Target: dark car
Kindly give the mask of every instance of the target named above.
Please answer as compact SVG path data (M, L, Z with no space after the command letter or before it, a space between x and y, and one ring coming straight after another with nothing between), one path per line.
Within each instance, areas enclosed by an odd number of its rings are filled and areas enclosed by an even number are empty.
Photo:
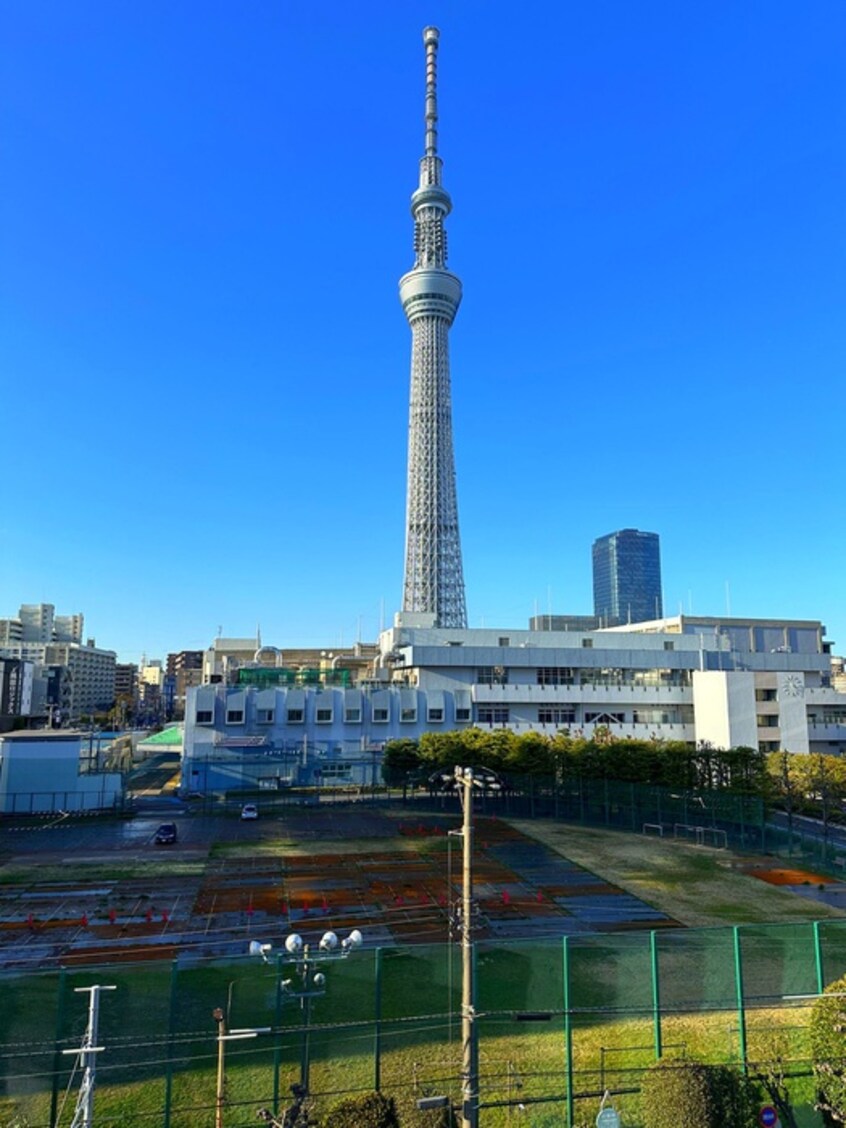
M176 823L162 823L159 827L154 836L154 843L158 845L177 843L178 838L178 833Z

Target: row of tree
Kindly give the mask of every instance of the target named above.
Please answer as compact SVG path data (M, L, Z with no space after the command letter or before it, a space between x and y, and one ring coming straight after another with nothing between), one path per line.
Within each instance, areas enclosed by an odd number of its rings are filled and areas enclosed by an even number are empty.
M828 822L846 798L846 758L819 754L780 752L766 754L749 747L721 749L705 744L694 747L679 741L616 739L602 729L589 738L562 734L551 736L539 733L517 734L509 730L469 728L461 731L423 734L418 740L405 739L388 742L383 759L383 778L391 786L425 782L431 773L458 765L489 768L508 778L531 776L561 781L571 778L604 779L662 786L694 792L726 791L756 796L783 807L789 814L812 810Z
M756 749L741 747L724 750L705 745L694 748L682 741L615 739L605 730L595 731L591 738L561 734L550 736L539 733L517 734L509 730L472 728L453 732L423 734L418 740L397 740L387 743L383 763L385 781L394 784L457 764L483 766L507 775L528 775L557 779L580 777L653 784L695 791L725 789L740 793L761 794L768 791L767 757Z

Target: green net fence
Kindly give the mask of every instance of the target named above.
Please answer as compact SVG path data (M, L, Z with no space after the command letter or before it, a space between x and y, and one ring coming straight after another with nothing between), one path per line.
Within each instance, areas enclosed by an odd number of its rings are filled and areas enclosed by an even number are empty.
M115 987L100 996L95 1124L100 1128L131 1124L186 1128L214 1121L220 1044L214 1008L226 1015L226 1029L256 1032L224 1043L223 1123L229 1128L256 1123L259 1108L283 1114L293 1083L307 1083L316 1112L324 1112L343 1097L376 1089L396 1098L405 1125L437 1123L415 1107L418 1099L439 1094L460 1102L462 1049L460 949L447 945L368 949L312 963L327 980L303 990L303 959L273 952L265 963L256 958L133 963L30 974L5 974L0 981L0 1124L30 1128L70 1125L81 1076L76 1054L86 1029L90 986ZM824 985L846 973L846 920L820 923L571 935L564 939L478 943L475 950L480 1125L565 1124L575 1128L594 1123L602 1094L610 1093L627 1126L640 1124L638 1094L643 1071L659 1057L731 1063L755 1075L777 1065L787 1077L796 1102L809 1108L813 1098L808 1026L814 999Z

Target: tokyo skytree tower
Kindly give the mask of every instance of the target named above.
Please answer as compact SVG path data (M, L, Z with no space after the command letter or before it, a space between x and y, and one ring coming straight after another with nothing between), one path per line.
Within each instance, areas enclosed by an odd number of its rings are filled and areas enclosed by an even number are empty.
M437 627L466 628L467 621L458 518L452 431L448 333L463 295L460 280L446 269L447 251L444 220L451 210L451 199L442 186L442 162L437 152L436 58L440 31L430 26L423 33L426 54L425 153L420 162L419 187L410 198L414 222L415 265L399 282L400 298L412 332L412 348L403 611L434 614Z

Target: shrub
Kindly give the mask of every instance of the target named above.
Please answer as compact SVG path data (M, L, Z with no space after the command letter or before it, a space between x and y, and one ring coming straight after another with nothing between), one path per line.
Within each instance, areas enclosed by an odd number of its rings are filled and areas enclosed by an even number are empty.
M827 1123L846 1121L846 1040L843 1035L846 1030L846 998L840 997L846 990L846 976L827 986L823 995L814 1002L810 1022L810 1037L814 1074L818 1089L818 1108L823 1111Z
M641 1103L645 1128L676 1128L683 1124L695 1124L702 1128L750 1128L757 1123L757 1104L755 1086L731 1067L690 1062L665 1063L659 1061L646 1072L641 1089Z
M393 1098L387 1098L379 1093L371 1093L342 1101L331 1110L323 1122L324 1128L400 1128L400 1123Z

